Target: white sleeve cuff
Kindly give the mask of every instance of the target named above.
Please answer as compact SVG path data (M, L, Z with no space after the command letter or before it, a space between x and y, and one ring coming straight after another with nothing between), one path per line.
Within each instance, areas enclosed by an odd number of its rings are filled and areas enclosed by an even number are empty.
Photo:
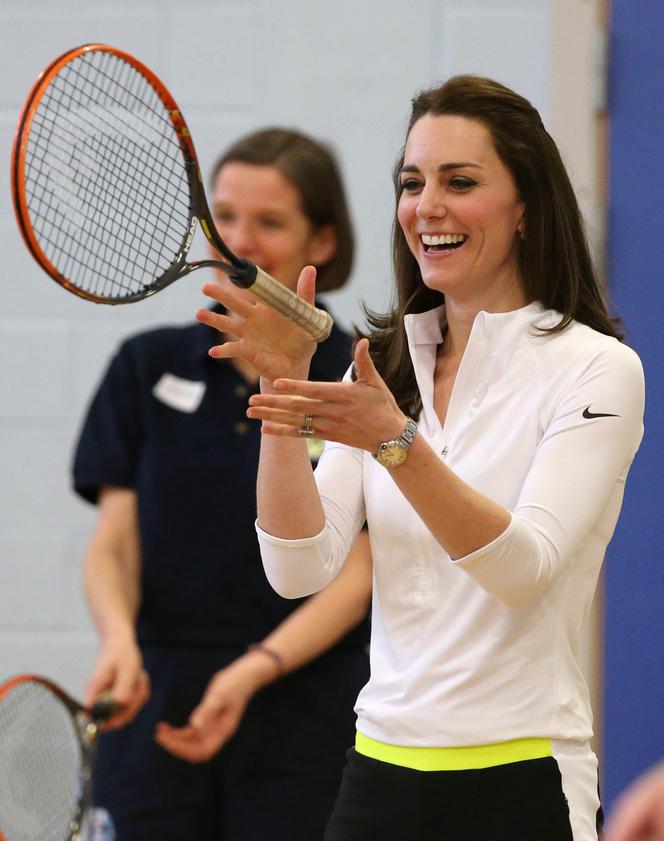
M317 534L309 537L293 539L282 538L272 535L261 529L256 519L255 527L261 546L264 542L276 546L280 546L296 548L304 546L311 546L324 539L326 529L325 527Z
M477 584L511 608L521 607L530 600L542 594L552 582L560 568L560 557L552 540L545 530L538 525L511 514L511 521L507 528L495 539L485 546L455 561Z
M284 539L269 534L261 529L256 521L255 526L258 538L265 573L269 583L278 594L285 598L299 598L308 596L323 589L336 575L339 570L330 564L330 530L326 526L319 534L309 537L297 539Z
M510 511L510 522L504 531L497 537L489 543L482 547L464 556L455 559L451 559L453 563L459 565L466 570L470 570L482 561L486 555L490 554L499 548L503 542L509 539L516 526L516 519Z

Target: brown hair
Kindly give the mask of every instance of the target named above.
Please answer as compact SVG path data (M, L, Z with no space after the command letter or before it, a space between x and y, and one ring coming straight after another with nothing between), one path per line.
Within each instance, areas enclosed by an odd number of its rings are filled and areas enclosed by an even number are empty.
M560 313L562 318L549 332L561 332L573 319L620 340L623 336L618 319L610 317L593 265L582 217L572 186L556 145L543 126L539 113L527 100L508 88L485 77L464 75L451 78L441 86L423 91L414 98L407 133L423 115L455 115L478 121L488 128L497 154L510 172L525 208L526 240L520 241L519 265L526 297ZM392 258L396 286L394 307L388 314L366 313L373 331L370 335L372 356L403 411L417 415L421 409L421 401L408 351L404 325L404 314L428 310L444 302L443 294L424 286L418 266L395 216L392 237ZM399 175L404 162L405 145L392 172L397 204L402 190Z
M339 289L346 283L352 267L354 250L354 237L341 176L335 156L325 145L295 130L280 128L267 128L250 134L234 142L221 156L213 166L211 177L212 184L221 169L228 163L237 162L274 167L297 188L301 198L302 210L314 228L332 224L336 235L336 249L332 258L326 263L318 267L317 292L329 292Z

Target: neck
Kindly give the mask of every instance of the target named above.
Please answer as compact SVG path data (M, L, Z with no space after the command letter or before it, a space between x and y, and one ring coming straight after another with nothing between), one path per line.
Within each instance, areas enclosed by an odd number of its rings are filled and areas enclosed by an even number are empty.
M528 303L520 283L515 283L506 291L496 294L489 289L488 293L471 299L460 299L445 295L445 315L447 330L444 346L444 354L460 360L465 351L475 318L480 311L492 313L508 312L525 307Z

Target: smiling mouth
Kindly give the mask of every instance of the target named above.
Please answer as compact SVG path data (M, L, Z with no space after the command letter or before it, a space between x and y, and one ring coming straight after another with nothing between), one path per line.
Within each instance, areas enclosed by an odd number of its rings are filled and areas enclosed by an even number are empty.
M422 234L420 237L422 244L426 253L443 252L452 251L461 247L469 237L464 234L448 234L432 235Z

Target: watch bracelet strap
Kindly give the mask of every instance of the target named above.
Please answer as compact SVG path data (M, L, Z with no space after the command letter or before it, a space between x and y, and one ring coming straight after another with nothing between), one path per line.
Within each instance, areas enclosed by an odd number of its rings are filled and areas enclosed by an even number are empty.
M411 445L414 439L418 429L418 425L416 421L409 417L406 426L399 438L407 448Z
M407 450L412 443L418 430L418 424L414 419L408 418L406 426L400 435L395 439L393 439L389 442L383 442L375 453L372 454L373 458L377 458L385 444L395 441L399 442Z

